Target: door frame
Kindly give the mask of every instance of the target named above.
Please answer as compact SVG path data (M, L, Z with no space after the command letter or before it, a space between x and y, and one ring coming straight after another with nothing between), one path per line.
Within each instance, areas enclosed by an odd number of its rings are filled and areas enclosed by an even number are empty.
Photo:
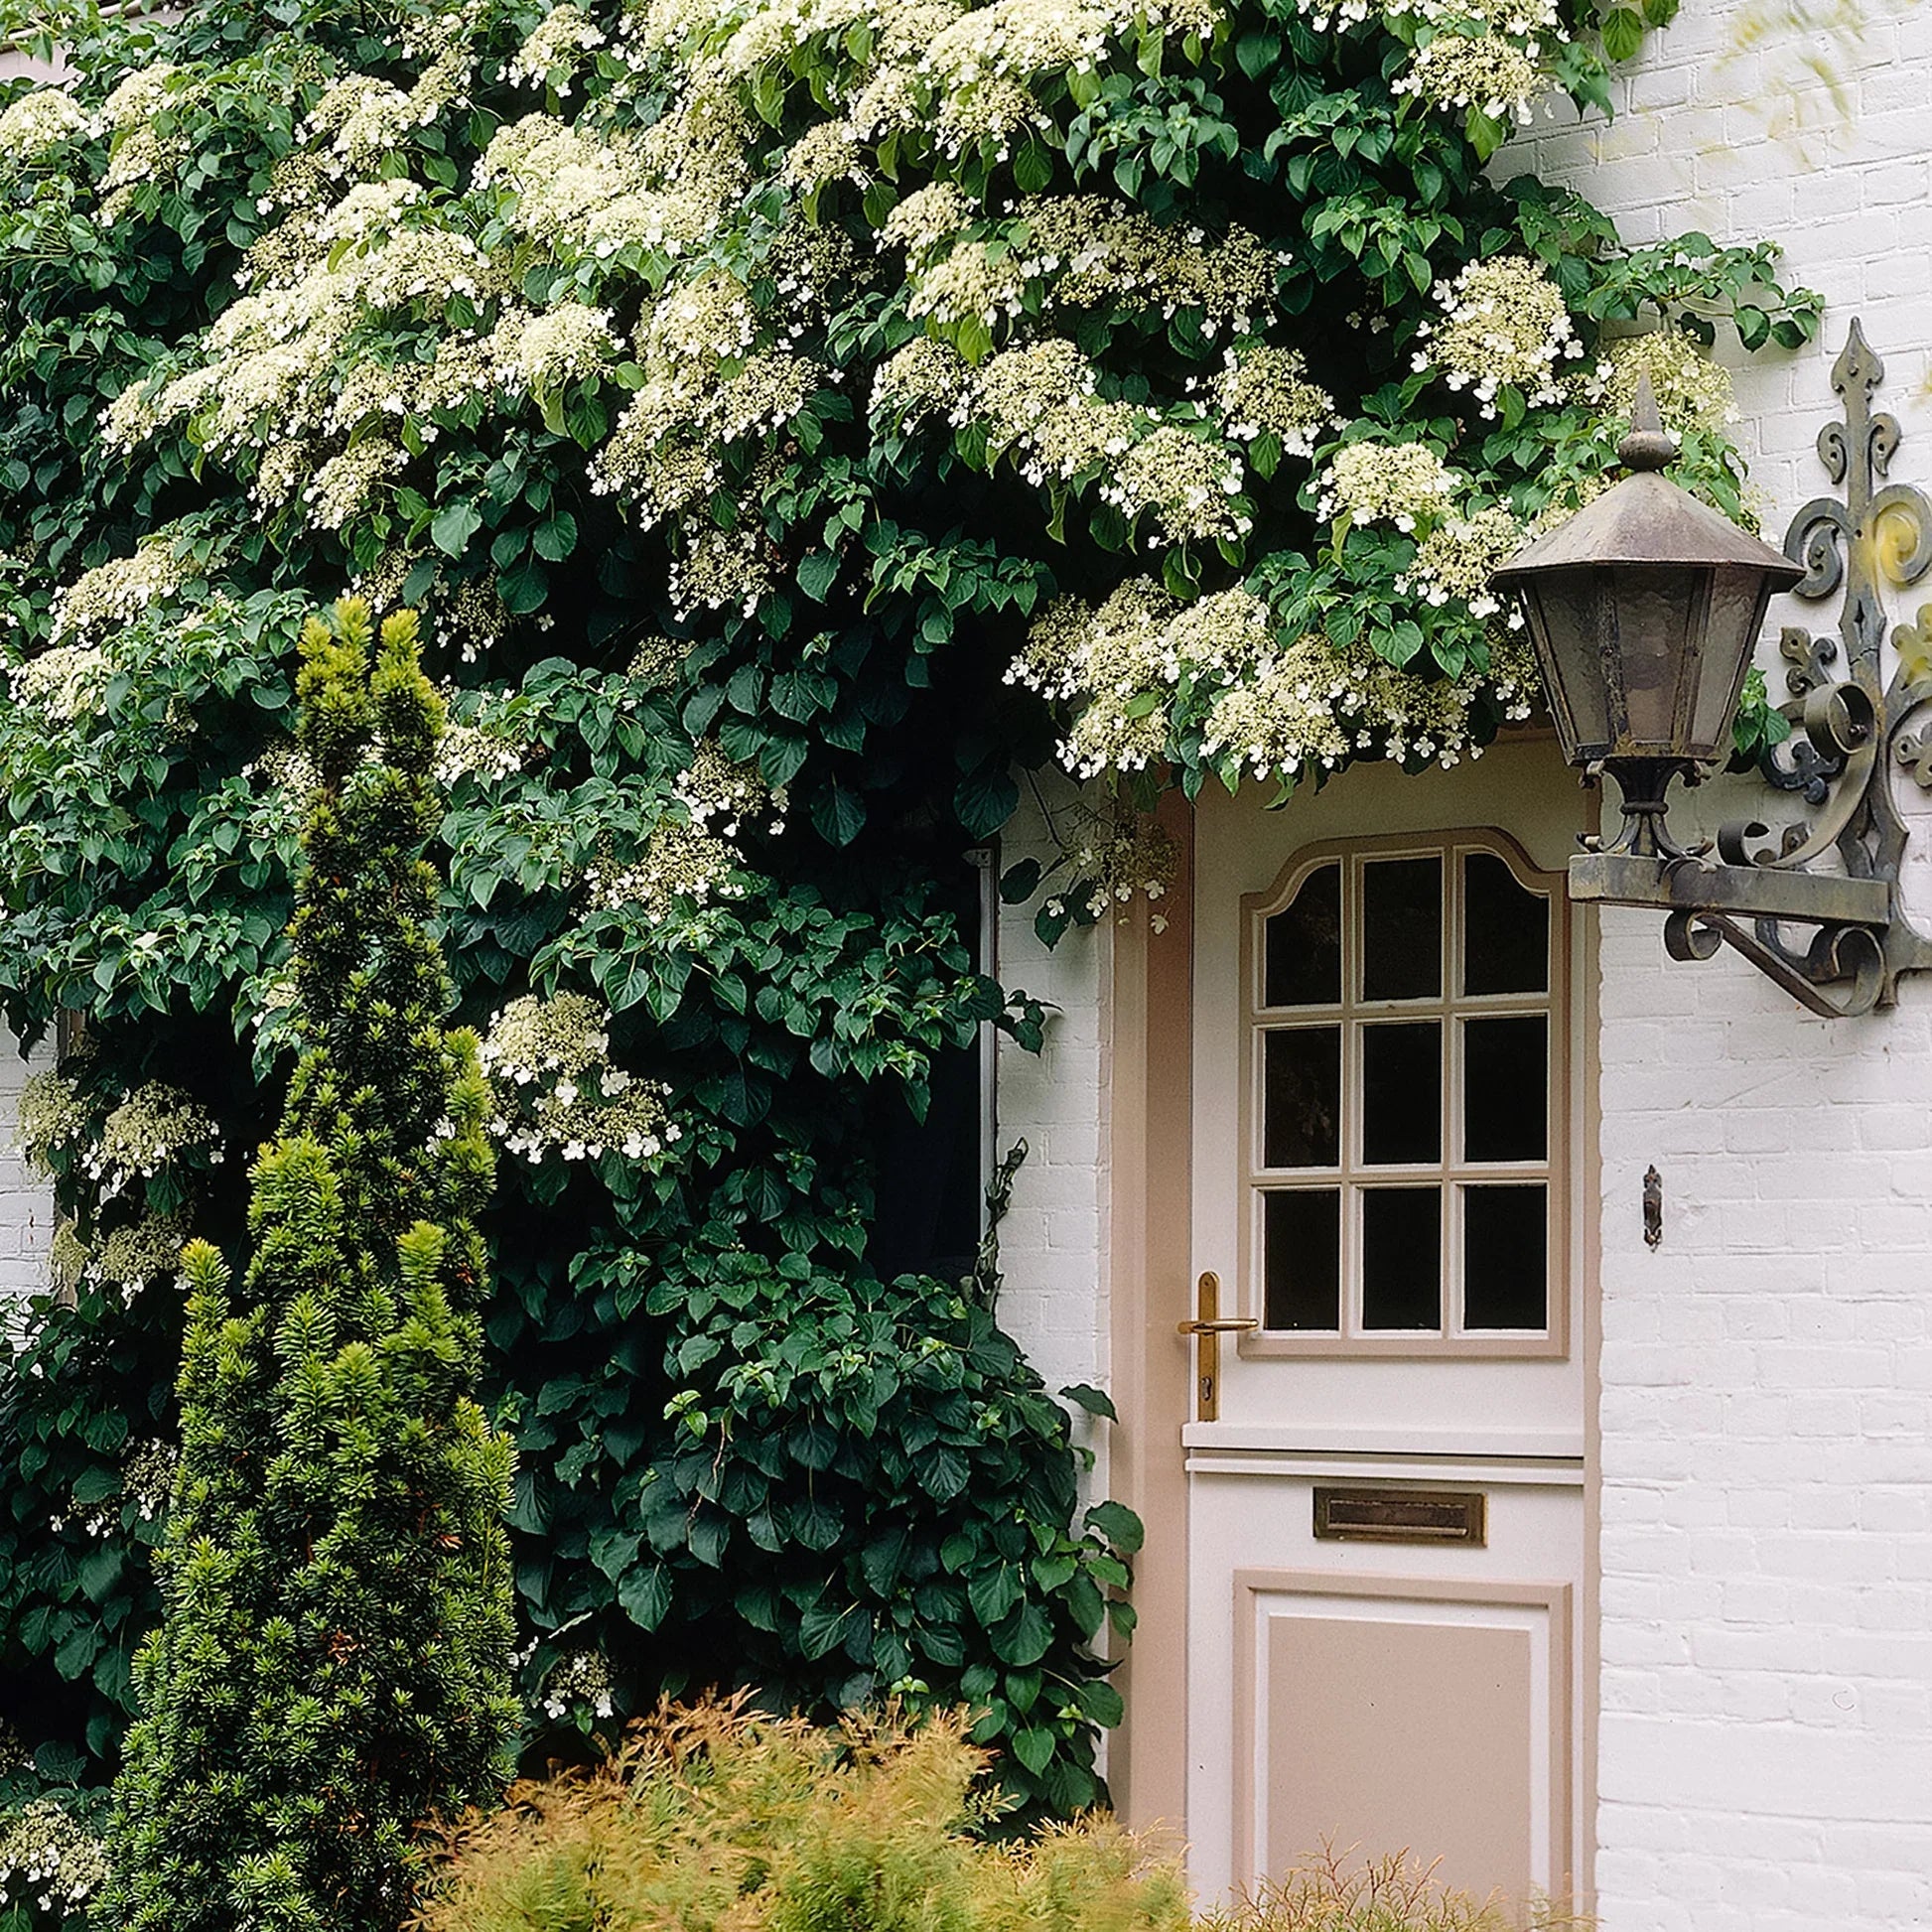
M1119 1414L1108 1456L1109 1491L1139 1514L1147 1531L1131 1596L1140 1620L1116 1680L1127 1704L1122 1725L1108 1739L1107 1766L1116 1812L1131 1828L1186 1835L1188 1496L1180 1430L1193 1414L1190 1344L1175 1328L1192 1314L1192 1119L1195 814L1189 802L1169 790L1156 813L1178 855L1173 882L1151 909L1145 901L1113 924L1107 1000L1109 1223L1106 1241L1112 1392ZM1602 1194L1599 1138L1599 923L1593 906L1572 906L1579 943L1570 1152L1583 1220L1571 1293L1570 1340L1582 1353L1585 1443L1584 1511L1585 1561L1575 1633L1583 1667L1580 1711L1581 1837L1574 1849L1576 1904L1593 1908L1600 1655L1600 1282Z

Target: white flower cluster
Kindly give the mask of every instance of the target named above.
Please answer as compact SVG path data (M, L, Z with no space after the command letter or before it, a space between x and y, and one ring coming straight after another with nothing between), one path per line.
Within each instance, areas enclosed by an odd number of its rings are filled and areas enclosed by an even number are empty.
M1243 483L1242 463L1218 443L1210 443L1174 425L1163 425L1130 446L1101 484L1102 498L1118 507L1130 523L1151 510L1153 521L1144 541L1151 546L1246 536L1253 521L1239 500Z
M505 69L505 80L512 86L552 86L560 97L569 95L587 55L606 44L606 35L570 0L562 0L526 39Z
M1261 344L1225 349L1223 371L1211 381L1211 395L1230 438L1250 444L1265 435L1274 437L1285 453L1309 458L1323 432L1335 422L1335 399L1308 378L1307 361L1300 350Z
M1129 579L1096 608L1070 597L1058 599L1033 623L1024 653L1007 674L1010 681L1028 684L1049 698L1082 705L1059 752L1062 762L1079 777L1139 769L1165 756L1170 725L1169 700L1182 677L1238 677L1270 648L1272 628L1266 604L1245 590L1229 590L1185 606L1150 579Z
M876 230L876 246L881 249L899 248L914 256L928 256L938 251L978 217L978 210L959 188L950 182L935 181L907 194L887 214Z
M497 323L488 346L498 378L506 388L524 390L537 395L552 394L569 381L589 379L605 372L620 350L609 312L578 303L565 303L540 315L512 310Z
M104 651L93 646L75 644L54 646L8 672L15 703L44 712L52 718L69 723L92 711L112 670Z
M377 489L393 480L407 465L406 453L396 444L382 437L371 437L353 444L322 465L300 491L312 524L322 529L339 530L370 503Z
M1503 614L1505 607L1488 585L1493 573L1528 540L1528 532L1506 507L1492 506L1465 516L1448 516L1421 539L1412 565L1395 581L1398 594L1418 594L1429 607L1438 608L1459 599L1475 619L1486 620ZM1513 604L1507 609L1507 627L1518 628L1524 620Z
M1682 330L1665 329L1646 334L1614 340L1604 345L1601 355L1575 384L1582 397L1615 422L1627 423L1633 412L1639 376L1648 375L1665 429L1681 435L1690 431L1717 432L1736 417L1730 372L1708 357Z
M738 79L768 64L786 59L815 39L842 35L867 21L873 10L871 0L764 0L751 7L724 43L718 58L721 72Z
M243 767L241 776L256 781L271 801L274 809L292 829L303 824L314 793L322 780L319 770L305 750L292 738L269 744L258 757Z
M953 426L976 422L984 431L992 454L1012 453L1025 480L1035 485L1099 474L1100 494L1131 522L1150 511L1149 545L1244 535L1252 523L1239 499L1245 479L1238 456L1192 429L1152 419L1130 405L1097 396L1098 373L1074 342L1051 337L992 354L974 369L945 345L920 340L906 345L882 367L875 381L874 407L907 425L943 407Z
M674 779L673 794L698 830L710 832L713 819L721 821L715 830L726 839L737 837L742 824L769 809L779 814L765 829L782 833L787 797L783 788L774 791L766 785L756 760L731 760L715 739L705 737L694 746L691 763Z
M863 182L871 178L863 160L864 148L855 130L844 120L820 122L801 135L785 152L782 169L786 181L809 195L835 182L849 180Z
M1419 334L1429 339L1430 346L1416 353L1413 366L1419 371L1434 367L1452 390L1470 388L1486 419L1496 416L1495 397L1504 385L1515 388L1533 407L1562 400L1557 375L1560 363L1583 355L1561 292L1539 262L1520 256L1501 256L1466 265L1453 282L1438 283L1434 295L1446 318L1440 325L1424 325Z
M1022 475L1031 483L1063 482L1104 467L1110 471L1145 431L1140 415L1129 406L1096 397L1097 373L1074 343L1052 338L992 355L969 373L962 363L948 416L956 425L975 420L985 428L991 450L1016 452ZM946 382L944 361L929 358L905 367L911 381Z
M1487 699L1510 718L1527 717L1538 687L1534 660L1524 643L1500 629L1487 638L1488 668L1454 681L1412 673L1386 662L1364 641L1340 650L1318 635L1305 635L1281 646L1266 603L1240 588L1182 605L1149 579L1128 580L1096 609L1075 598L1058 599L1033 624L1024 654L1007 675L1078 710L1059 755L1066 767L1081 779L1138 769L1167 755L1173 695L1181 687L1210 696L1202 750L1260 773L1292 779L1311 769L1332 769L1359 756L1448 762L1472 752L1472 707ZM1500 542L1499 528L1484 526L1488 542Z
M18 168L41 161L52 149L85 135L89 129L88 117L66 92L58 88L40 88L21 95L0 112L0 167Z
M724 483L724 444L776 436L835 375L785 349L748 353L755 323L748 292L729 277L710 276L666 294L642 327L647 376L591 465L591 488L626 500L645 529L703 503ZM680 609L752 607L769 580L768 562L757 533L746 523L736 532L692 532L673 598ZM748 486L738 491L742 501L755 493Z
M1390 83L1392 92L1411 95L1428 105L1447 111L1474 109L1496 121L1529 124L1534 103L1552 85L1551 77L1538 62L1534 42L1527 48L1499 34L1447 29L1416 51L1407 70Z
M178 69L172 63L156 62L146 67L128 71L108 94L96 116L99 129L118 135L146 125L165 108L173 91L171 83Z
M614 1714L614 1684L608 1661L600 1651L587 1648L568 1653L557 1661L545 1678L541 1703L544 1714L554 1722L562 1720L574 1707L583 1706L597 1719L610 1719Z
M653 827L640 854L626 862L609 854L592 863L585 875L589 902L595 910L635 909L651 927L672 923L693 908L701 910L713 902L745 897L739 853L725 840L705 832L680 818L667 815Z
M683 554L674 559L669 573L668 594L673 611L683 620L704 611L738 610L747 617L753 616L759 599L774 580L775 563L771 547L761 529L746 521L731 531L707 526L688 537Z
M113 1197L137 1178L150 1178L184 1154L218 1149L218 1130L212 1115L185 1092L156 1081L139 1087L104 1119L98 1139L81 1162L84 1172L101 1185L102 1199Z
M180 1462L179 1446L159 1439L152 1439L136 1445L123 1463L122 1496L125 1501L133 1503L140 1521L153 1522L169 1507Z
M1481 751L1472 741L1472 705L1487 694L1510 718L1527 717L1536 686L1534 665L1527 650L1491 641L1489 677L1423 677L1385 661L1362 640L1340 649L1318 634L1300 638L1252 679L1225 691L1209 713L1202 746L1208 757L1228 756L1257 774L1292 780L1311 770L1333 768L1350 759L1379 756L1400 763L1433 761L1447 766Z
M49 1282L58 1299L70 1306L86 1276L91 1257L89 1251L79 1238L75 1221L70 1217L63 1217L57 1224L50 1246L48 1261Z
M690 642L658 635L645 638L637 645L624 675L630 681L645 689L667 689L676 683L690 650Z
M998 250L983 239L958 239L963 196L921 190L915 214L897 223L898 210L881 227L882 240L909 249L907 315L951 324L975 320L988 328L1027 312L1030 288L1037 283L1043 304L1076 310L1131 304L1172 317L1182 310L1195 312L1203 335L1244 334L1271 310L1284 257L1238 225L1216 241L1199 227L1163 224L1126 205L1101 196L1034 197L1011 207Z
M1149 27L1203 38L1212 35L1220 10L1208 0L1121 0L1111 7L1102 0L991 0L989 4L964 13L934 37L918 65L952 94L968 94L1005 82L1015 85L1041 71L1092 72L1112 44Z
M34 1073L24 1082L17 1103L16 1128L19 1151L38 1171L51 1173L50 1156L57 1150L75 1151L88 1126L90 1117L73 1080L51 1068Z
M55 638L82 637L95 630L120 627L141 616L150 604L179 588L191 572L189 563L175 555L171 538L165 532L148 538L128 557L114 559L89 571L57 595L52 608L52 633Z
M112 1230L88 1257L83 1270L84 1278L116 1291L123 1304L129 1306L152 1280L178 1275L181 1251L189 1238L188 1229L170 1217L150 1216Z
M1096 918L1140 896L1159 901L1173 882L1178 861L1178 850L1172 836L1154 820L1124 808L1107 815L1093 813L1070 857L1076 872L1091 883L1087 910ZM1156 931L1163 929L1165 922L1156 916Z
M531 995L514 1001L495 1017L483 1041L480 1059L498 1099L490 1131L511 1153L534 1163L554 1152L570 1163L617 1154L635 1162L659 1161L682 1137L682 1129L667 1113L668 1087L639 1079L609 1062L609 1010L584 994L564 993L546 999Z
M105 1846L74 1819L56 1799L38 1798L11 1818L0 1818L0 1907L62 1914L81 1907L106 1884L109 1874Z
M394 178L354 184L338 203L315 218L314 238L326 248L342 243L357 244L386 237L408 211L420 206L425 198L421 186L405 178Z
M506 736L486 707L471 721L447 720L438 743L433 769L438 782L447 786L466 776L475 776L485 783L498 782L521 770L535 749Z
M1378 16L1393 19L1405 18L1432 28L1472 24L1521 39L1561 37L1561 26L1556 0L1297 0L1302 12L1323 31L1338 20L1344 26L1358 25Z
M947 343L919 335L878 365L870 407L876 413L895 417L908 429L932 414L951 414L965 394L972 371L958 351ZM990 358L983 370L1000 358Z
M1454 496L1459 481L1433 449L1421 442L1387 443L1365 440L1340 447L1322 474L1317 513L1325 522L1345 515L1356 525L1386 521L1405 534L1445 513Z
M447 109L468 105L472 64L464 49L450 45L423 67L418 78L407 93L380 78L358 73L344 74L326 89L300 131L304 141L323 151L324 167L338 178L370 174L416 130L432 125Z
M564 246L603 260L632 246L673 258L692 252L717 233L745 182L743 141L729 139L730 127L711 127L688 111L657 123L643 138L600 140L539 112L499 129L472 177L478 187L497 185L512 197L508 216L522 233L547 247Z

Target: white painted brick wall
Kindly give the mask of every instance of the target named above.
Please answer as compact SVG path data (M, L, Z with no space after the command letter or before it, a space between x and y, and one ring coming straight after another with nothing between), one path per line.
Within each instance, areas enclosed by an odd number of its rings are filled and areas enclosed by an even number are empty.
M1605 1932L1867 1932L1932 1922L1932 985L1909 983L1896 1013L1832 1024L1809 1018L1730 955L1699 967L1667 962L1654 916L1613 911L1603 918L1601 1083L1603 1161L1602 1651L1597 1880ZM1762 0L1696 0L1644 56L1613 127L1535 132L1513 151L1547 178L1572 180L1641 241L1695 226L1721 240L1781 239L1790 275L1826 294L1831 352L1857 314L1888 368L1883 400L1906 427L1895 475L1932 486L1932 7L1887 0L1789 6ZM1829 488L1813 441L1832 411L1828 352L1766 356L1738 372L1743 438L1774 535L1799 503ZM1653 1161L1665 1178L1665 1242L1652 1254L1640 1241L1640 1175ZM1915 906L1932 927L1932 816L1916 791ZM1762 794L1737 785L1706 804L1712 819L1761 808Z
M13 1036L0 1030L0 1306L46 1289L48 1285L46 1262L55 1219L51 1186L29 1169L16 1150L17 1104L20 1090L29 1074L53 1063L52 1041L44 1041L30 1057L22 1055Z
M1023 1137L1029 1148L1002 1230L1002 1319L1052 1390L1078 1383L1108 1386L1108 1306L1105 1250L1107 1178L1101 1160L1108 1118L1104 1008L1110 926L1071 929L1051 951L1034 933L1034 905L1004 908L999 931L999 971L1002 982L1051 1005L1043 1053L1028 1054L1002 1038L997 1063L1000 1154ZM1056 851L1032 796L1001 838L1003 867L1032 856L1050 866ZM1075 1438L1098 1458L1088 1487L1105 1494L1106 1426L1075 1413ZM1049 779L1041 786L1045 805L1056 817L1078 809L1071 784Z

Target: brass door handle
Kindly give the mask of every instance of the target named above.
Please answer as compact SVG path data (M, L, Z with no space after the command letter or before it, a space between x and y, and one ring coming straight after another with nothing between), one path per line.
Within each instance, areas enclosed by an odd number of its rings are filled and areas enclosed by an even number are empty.
M1260 1327L1260 1320L1248 1317L1224 1317L1219 1314L1220 1277L1211 1271L1200 1274L1196 1285L1197 1309L1196 1318L1175 1323L1178 1335L1195 1337L1195 1404L1197 1421L1210 1422L1218 1419L1220 1363L1219 1354L1221 1334L1249 1332Z

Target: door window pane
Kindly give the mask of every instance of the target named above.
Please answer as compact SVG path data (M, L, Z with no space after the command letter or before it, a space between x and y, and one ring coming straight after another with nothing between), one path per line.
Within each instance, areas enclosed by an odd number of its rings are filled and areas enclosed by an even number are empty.
M1368 1026L1362 1030L1362 1159L1365 1165L1435 1162L1441 1158L1442 1030L1439 1021Z
M1266 920L1264 1004L1270 1007L1337 1004L1341 996L1341 881L1339 864L1330 862L1306 878L1291 905Z
M1442 1323L1441 1285L1441 1189L1369 1187L1361 1190L1363 1325L1365 1330L1440 1330Z
M1337 1026L1272 1031L1264 1035L1263 1086L1263 1161L1271 1169L1338 1166L1340 1161L1340 1070L1341 1033Z
M1271 1329L1335 1332L1339 1327L1339 1188L1267 1192L1264 1196L1264 1325Z
M1487 853L1470 853L1464 858L1464 961L1463 990L1470 995L1546 992L1549 981L1549 899L1523 889L1502 859Z
M1363 869L1363 945L1362 998L1371 1001L1439 997L1441 989L1442 863L1436 856L1369 863Z
M1548 1150L1548 1021L1542 1016L1474 1019L1464 1022L1464 1151L1467 1161L1542 1161Z
M1548 1286L1547 1185L1470 1186L1463 1189L1464 1257L1464 1324L1467 1328L1544 1330L1548 1325Z

